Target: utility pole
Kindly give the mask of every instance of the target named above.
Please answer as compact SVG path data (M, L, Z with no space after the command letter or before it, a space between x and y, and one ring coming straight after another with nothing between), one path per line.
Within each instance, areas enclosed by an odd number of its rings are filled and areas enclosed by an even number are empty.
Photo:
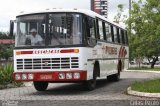
M131 0L129 0L129 19L131 16Z
M129 0L129 20L131 17L131 0ZM129 21L129 30L128 35L131 36L131 23ZM129 66L129 61L128 63L128 68ZM130 59L129 60L130 62Z
M133 0L129 0L129 20L131 17L131 13L132 3L131 5L132 1ZM129 35L131 35L131 23L129 21Z

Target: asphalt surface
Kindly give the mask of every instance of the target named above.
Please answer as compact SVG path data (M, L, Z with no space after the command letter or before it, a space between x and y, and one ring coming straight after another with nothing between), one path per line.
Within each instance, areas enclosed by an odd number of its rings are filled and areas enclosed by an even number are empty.
M39 92L35 90L33 86L28 87L12 88L0 90L0 106L52 106L160 106L160 99L156 98L151 98L132 96L127 94L126 91L129 86L136 81L143 81L149 79L151 79L160 78L160 74L158 73L135 72L134 72L122 72L121 75L121 80L117 82L109 82L105 79L97 81L97 86L95 90L91 91L87 91L85 90L83 85L79 83L77 84L72 83L72 84L65 83L58 84L60 83L55 83L49 84L49 86L47 90L43 92Z

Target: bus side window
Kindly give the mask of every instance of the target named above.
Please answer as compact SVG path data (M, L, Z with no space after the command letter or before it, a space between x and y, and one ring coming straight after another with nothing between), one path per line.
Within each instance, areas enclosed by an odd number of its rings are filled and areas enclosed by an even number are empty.
M113 25L111 25L111 30L112 42L114 42L114 34Z
M121 40L121 35L119 31L119 28L118 27L116 28L117 32L117 40L119 44L122 43Z
M96 38L95 35L94 22L95 24L94 19L90 19L89 22L89 31L90 37L95 39Z
M103 32L102 21L100 20L98 20L99 31L99 35L101 40L104 40L104 36Z
M125 42L126 40L124 36L124 30L121 29L120 32L122 36L122 44L123 44L127 43Z
M105 22L102 22L103 31L103 35L105 42L106 40L106 33Z
M118 36L117 30L118 29L114 26L113 26L114 38L114 42L117 43L118 43L118 37L117 34Z
M97 39L100 39L99 30L99 26L98 22L99 24L98 19L96 19L96 23L97 35Z
M118 35L119 37L118 42L122 44L125 44L124 35L123 29L118 28L117 31L118 29L117 33L118 31Z
M125 44L128 45L128 40L127 31L124 31Z
M95 31L96 33L95 28L95 20L93 18L87 17L87 21L86 19L87 23L86 21L87 33L87 38L89 46L93 46L96 45L96 36Z
M105 23L105 27L106 35L106 39L108 42L112 42L111 30L111 26L107 23Z

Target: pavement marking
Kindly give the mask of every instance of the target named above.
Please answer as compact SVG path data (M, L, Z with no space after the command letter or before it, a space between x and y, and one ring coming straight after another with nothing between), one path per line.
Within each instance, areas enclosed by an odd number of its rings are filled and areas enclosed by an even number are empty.
M155 73L160 73L160 71L156 71L144 70L124 70L124 72L142 72Z

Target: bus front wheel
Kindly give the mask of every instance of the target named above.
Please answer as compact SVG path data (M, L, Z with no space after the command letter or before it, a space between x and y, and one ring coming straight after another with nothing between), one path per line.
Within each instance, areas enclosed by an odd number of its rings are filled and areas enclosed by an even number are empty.
M33 83L36 90L39 91L45 91L46 90L48 86L48 82L42 82L34 81Z
M92 91L93 90L96 88L96 76L94 76L93 79L89 80L85 82L85 86L86 90Z

